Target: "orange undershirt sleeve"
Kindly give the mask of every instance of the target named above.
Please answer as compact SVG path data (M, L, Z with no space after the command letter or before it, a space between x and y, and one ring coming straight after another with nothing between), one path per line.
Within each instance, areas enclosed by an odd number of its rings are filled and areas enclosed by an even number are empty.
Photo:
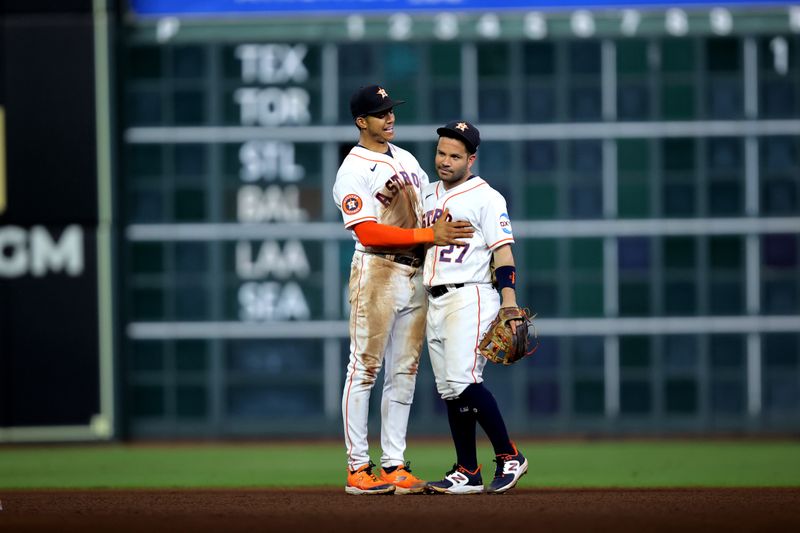
M362 222L353 227L360 243L365 246L377 246L392 247L411 246L417 244L428 243L432 243L434 239L433 228L422 228L406 229L388 225L380 224L376 222Z

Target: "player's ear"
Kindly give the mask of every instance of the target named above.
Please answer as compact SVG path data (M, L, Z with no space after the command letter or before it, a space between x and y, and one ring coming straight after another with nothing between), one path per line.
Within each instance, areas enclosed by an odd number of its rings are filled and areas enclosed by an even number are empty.
M355 119L355 123L358 128L361 129L366 129L367 125L367 120L365 116L360 116Z

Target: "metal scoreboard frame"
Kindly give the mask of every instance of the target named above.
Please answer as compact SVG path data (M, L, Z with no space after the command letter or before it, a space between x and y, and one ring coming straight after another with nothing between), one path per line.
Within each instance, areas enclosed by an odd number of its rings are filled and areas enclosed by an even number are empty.
M222 145L320 143L322 165L320 220L230 220L182 222L130 222L124 229L128 244L189 243L296 240L322 247L323 318L292 320L240 320L228 315L219 320L137 319L126 321L124 333L130 343L186 341L301 340L319 339L322 345L321 384L326 422L334 423L339 414L342 340L348 337L347 319L339 319L341 296L347 285L340 280L341 244L352 239L337 220L335 207L327 199L338 164L338 145L353 141L353 126L342 119L342 91L337 64L341 46L456 43L460 48L461 112L473 119L478 113L479 92L469 80L478 79L478 48L479 44L600 41L602 117L589 122L487 123L480 127L485 142L598 140L602 148L603 213L595 220L527 220L515 217L515 233L523 239L596 239L602 243L602 286L612 288L603 296L601 317L543 317L537 322L550 336L602 338L605 352L603 413L610 427L619 420L621 409L620 337L628 335L661 335L744 334L747 384L743 409L755 428L763 411L761 335L800 331L800 315L760 316L759 237L771 233L797 233L800 216L759 217L758 201L749 199L740 216L629 220L616 217L617 139L710 139L732 136L742 139L748 159L742 180L748 194L758 190L758 139L771 135L800 136L800 118L760 118L756 82L751 81L743 88L744 116L737 119L616 120L615 40L684 37L741 37L743 79L757 72L757 38L773 34L793 36L800 34L800 5L790 2L652 2L454 2L426 2L423 10L418 2L198 2L181 11L182 2L136 1L125 19L127 46L166 51L195 45L213 50L215 76L222 70L220 57L240 46L315 46L322 60L318 116L304 124L275 124L254 119L247 123L151 124L125 125L121 140L126 147L173 145ZM681 237L698 239L741 235L746 257L746 311L736 316L669 316L619 316L617 239L632 237ZM402 122L402 143L428 143L435 124ZM215 427L224 427L223 392L214 391L218 404L209 409ZM228 79L208 90L217 110L229 95L220 91ZM235 83L270 86L257 80L237 79ZM164 426L142 424L144 434ZM152 77L141 83L149 89L157 82ZM258 430L278 431L265 423ZM283 82L273 84L283 89L293 83ZM295 9L299 4L320 9ZM229 259L216 259L217 266Z

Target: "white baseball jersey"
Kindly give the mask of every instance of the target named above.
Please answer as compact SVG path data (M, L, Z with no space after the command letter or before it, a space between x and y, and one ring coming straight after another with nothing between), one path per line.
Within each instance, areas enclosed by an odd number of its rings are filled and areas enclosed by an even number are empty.
M404 465L408 421L425 330L427 295L422 285L422 269L402 264L371 252L398 254L409 253L420 245L403 248L364 247L353 232L356 247L351 264L349 291L350 311L350 352L343 388L342 409L348 465L351 471L369 463L368 420L371 393L380 370L384 368L383 387L381 394L381 467ZM429 178L409 152L390 144L391 155L377 153L358 146L353 148L340 166L333 189L333 197L342 213L345 227L351 229L360 222L371 221L408 229L422 227L421 189L429 183Z
M432 246L428 249L425 261L423 282L426 287L448 284L465 283L487 283L491 281L490 264L494 250L503 245L513 243L514 239L505 199L484 180L478 176L474 176L453 188L446 191L441 181L430 184L423 189L423 208L425 212L423 223L425 227L431 226L447 208L453 220L465 220L471 223L475 231L472 237L466 241L467 246Z
M422 213L420 200L422 188L429 184L429 178L412 154L392 144L388 144L391 155L376 153L360 146L353 147L340 166L333 189L334 199L342 214L345 227L350 229L360 222L371 221L408 229L421 227ZM358 242L355 233L356 249L362 251L379 251L399 254L412 251L413 246L407 249L397 248L366 248Z

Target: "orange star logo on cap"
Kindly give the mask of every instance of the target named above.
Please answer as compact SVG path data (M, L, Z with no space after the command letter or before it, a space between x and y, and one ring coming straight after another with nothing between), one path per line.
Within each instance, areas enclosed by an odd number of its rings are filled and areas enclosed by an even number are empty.
M461 130L462 132L468 129L468 125L464 122L460 122L454 127L457 129Z
M388 93L381 87L377 92L377 94L384 98L388 97Z

